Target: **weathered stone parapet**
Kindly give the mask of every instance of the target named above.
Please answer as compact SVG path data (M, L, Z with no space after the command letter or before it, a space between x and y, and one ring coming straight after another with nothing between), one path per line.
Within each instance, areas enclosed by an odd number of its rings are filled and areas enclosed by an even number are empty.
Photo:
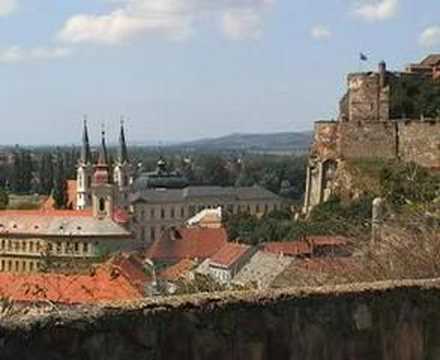
M134 303L109 304L91 307L52 311L35 316L25 316L3 319L0 324L0 345L1 359L44 360L59 359L165 359L169 360L176 359L303 359L307 360L380 359L388 360L437 359L440 354L440 280L387 282L334 287L290 289L271 291L232 292L150 300Z

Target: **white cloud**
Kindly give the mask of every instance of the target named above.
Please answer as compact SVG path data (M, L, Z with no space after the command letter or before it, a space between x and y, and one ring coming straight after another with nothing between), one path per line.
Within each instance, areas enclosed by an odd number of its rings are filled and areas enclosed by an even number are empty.
M332 35L331 31L326 27L322 25L317 25L311 29L311 36L315 39L319 40L326 39L330 38Z
M354 11L355 15L363 18L369 21L379 21L388 19L393 17L397 14L399 7L399 0L361 0L357 5Z
M258 39L262 32L262 20L259 14L255 10L251 9L235 9L226 12L223 17L223 22L222 24L224 33L232 39L237 40L241 40L249 38L252 39Z
M108 14L97 15L89 14L78 14L67 20L58 35L58 39L67 43L94 43L109 44L124 43L144 34L159 34L171 38L181 39L191 34L199 20L210 20L214 17L220 17L225 35L235 39L239 39L248 37L255 38L261 33L262 23L261 15L264 11L274 0L121 0L116 2L117 6L113 11Z
M0 63L20 63L37 61L48 60L56 59L65 57L71 54L71 50L67 48L59 47L37 47L28 49L17 46L14 46L0 51Z
M5 16L11 14L17 7L17 0L0 0L0 16Z
M431 26L424 30L420 36L419 41L422 46L429 47L440 46L440 26Z

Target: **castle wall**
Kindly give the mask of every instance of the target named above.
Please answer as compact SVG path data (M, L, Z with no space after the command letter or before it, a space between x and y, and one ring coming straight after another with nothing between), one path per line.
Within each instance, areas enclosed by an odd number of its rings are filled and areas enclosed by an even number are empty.
M15 320L4 315L0 324L1 360L86 360L90 359L99 360L147 359L154 360L279 360L290 359L313 360L340 360L351 359L374 360L415 360L440 358L440 282L424 280L361 284L314 289L287 289L262 292L239 292L164 298L146 302L83 307L79 309L56 307L48 314L28 308L27 315L21 315Z
M396 128L393 122L375 122L353 123L340 123L339 129L338 155L343 159L375 158L390 159L396 158L397 152Z
M408 121L402 121L398 123L399 141L399 155L401 159L406 162L415 162L422 166L433 168L440 168L440 121L432 121L410 120Z

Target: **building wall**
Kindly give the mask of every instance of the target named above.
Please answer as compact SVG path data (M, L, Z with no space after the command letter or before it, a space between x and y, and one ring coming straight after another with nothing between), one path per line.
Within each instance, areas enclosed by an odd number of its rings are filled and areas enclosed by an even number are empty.
M400 158L404 161L412 161L429 168L440 168L440 121L438 120L427 121L415 120L411 120L407 121L398 122L399 142L399 152Z
M133 208L135 221L132 223L132 228L138 241L147 246L160 237L163 230L170 227L178 227L184 225L185 221L204 209L215 209L220 206L234 214L241 212L247 212L254 215L270 212L281 207L281 200L262 200L232 201L224 202L220 199L209 200L205 199L197 199L191 202L171 203L154 204L154 203L136 203Z
M439 281L424 281L391 282L298 290L292 289L262 292L239 292L157 299L133 304L62 309L59 305L49 314L42 314L42 309L23 316L3 320L0 324L2 360L77 360L81 359L108 360L142 359L157 360L279 360L291 359L312 360L416 360L440 358L440 286Z
M31 272L38 271L42 265L49 257L55 260L64 260L67 262L73 259L86 259L95 260L106 254L134 248L134 240L130 239L112 238L79 238L63 237L47 239L40 237L30 237L17 238L13 237L0 237L0 271L13 272Z

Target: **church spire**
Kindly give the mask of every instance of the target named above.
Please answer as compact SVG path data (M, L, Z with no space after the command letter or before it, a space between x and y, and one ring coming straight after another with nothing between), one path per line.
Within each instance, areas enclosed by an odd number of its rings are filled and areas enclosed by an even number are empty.
M89 140L87 124L87 117L85 114L84 119L84 123L82 139L82 144L80 157L80 161L85 164L90 163L91 163L91 153Z
M104 127L103 126L101 133L101 145L98 156L98 165L101 165L108 166L108 161L106 144L105 133Z
M121 117L121 122L119 140L118 159L118 161L122 164L126 162L128 162L128 153L126 141L125 137L124 124L124 119L125 118Z

